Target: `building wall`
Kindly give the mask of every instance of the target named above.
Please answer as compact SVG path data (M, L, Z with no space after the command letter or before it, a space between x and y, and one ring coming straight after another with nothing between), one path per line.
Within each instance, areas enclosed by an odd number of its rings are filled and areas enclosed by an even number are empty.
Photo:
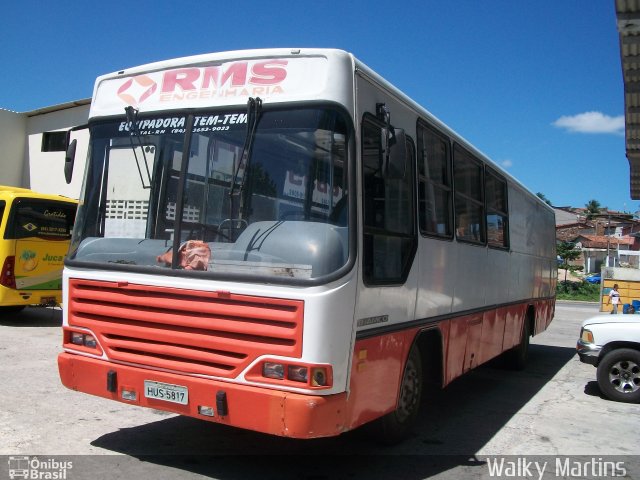
M26 134L27 118L25 114L18 113L0 109L0 185L24 186L26 181L28 181L28 172L24 168L24 163L26 147Z
M29 183L23 186L44 193L59 194L75 199L79 198L87 153L89 136L87 129L72 132L71 139L77 139L76 159L72 181L67 185L64 174L65 152L42 152L42 138L44 132L65 131L73 127L87 123L89 112L89 105L82 105L55 111L28 116L26 128L27 142L27 152L24 158L25 168L28 173Z

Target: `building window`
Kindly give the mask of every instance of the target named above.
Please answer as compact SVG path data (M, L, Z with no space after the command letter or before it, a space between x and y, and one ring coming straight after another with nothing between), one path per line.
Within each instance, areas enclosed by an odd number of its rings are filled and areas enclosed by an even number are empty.
M452 238L452 188L451 171L449 150L449 142L445 137L425 126L418 124L418 142L419 208L419 220L421 234L438 236L448 238Z
M67 131L56 131L54 132L44 132L42 136L42 141L41 152L49 152L66 151L67 143Z
M407 160L407 169L403 178L389 178L382 173L383 147L382 125L370 117L365 117L362 126L362 155L364 206L363 258L364 282L369 285L378 285L401 284L406 280L416 249L414 198L414 177L415 147L408 138L407 150L410 156Z
M465 150L457 145L454 148L453 167L454 171L455 195L456 237L460 240L467 242L482 244L486 243L484 191L483 186L483 166L482 162Z
M491 169L487 168L485 175L485 192L487 203L487 233L488 245L496 247L505 248L509 248L507 186L506 181Z

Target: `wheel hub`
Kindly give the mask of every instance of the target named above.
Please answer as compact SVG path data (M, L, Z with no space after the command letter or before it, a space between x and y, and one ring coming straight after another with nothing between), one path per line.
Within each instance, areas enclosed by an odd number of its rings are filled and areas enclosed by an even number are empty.
M614 364L609 371L609 380L616 390L622 393L632 393L640 390L640 366L633 361L623 360Z

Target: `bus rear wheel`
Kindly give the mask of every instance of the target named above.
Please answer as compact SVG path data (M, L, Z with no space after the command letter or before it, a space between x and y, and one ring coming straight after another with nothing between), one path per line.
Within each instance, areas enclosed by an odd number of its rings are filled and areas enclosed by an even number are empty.
M393 445L398 443L408 437L419 413L421 399L423 387L422 360L418 347L414 345L409 353L404 370L396 409L392 412L382 417L376 421L374 434L377 440L381 443L388 445Z
M519 371L524 369L526 366L528 358L530 339L530 334L529 319L527 316L524 320L519 344L511 349L505 352L502 357L502 365L507 369Z

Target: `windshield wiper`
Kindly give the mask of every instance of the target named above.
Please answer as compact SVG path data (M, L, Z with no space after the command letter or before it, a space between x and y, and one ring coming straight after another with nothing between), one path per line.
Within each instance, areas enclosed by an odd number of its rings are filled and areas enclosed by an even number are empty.
M151 175L149 171L148 165L137 122L137 118L139 110L135 109L131 106L126 106L125 110L127 122L131 124L131 129L138 141L139 146L141 149L142 154L148 181L148 185L145 184L142 171L139 160L136 153L136 149L131 134L129 137L133 153L143 189L151 189Z
M249 97L247 104L247 131L243 148L238 164L235 169L229 194L231 200L230 205L231 210L230 217L233 218L234 214L234 195L240 198L240 203L238 213L239 218L242 219L243 201L243 192L251 159L251 154L259 120L262 108L262 100L258 97L255 98ZM244 171L238 187L238 177L241 167Z

